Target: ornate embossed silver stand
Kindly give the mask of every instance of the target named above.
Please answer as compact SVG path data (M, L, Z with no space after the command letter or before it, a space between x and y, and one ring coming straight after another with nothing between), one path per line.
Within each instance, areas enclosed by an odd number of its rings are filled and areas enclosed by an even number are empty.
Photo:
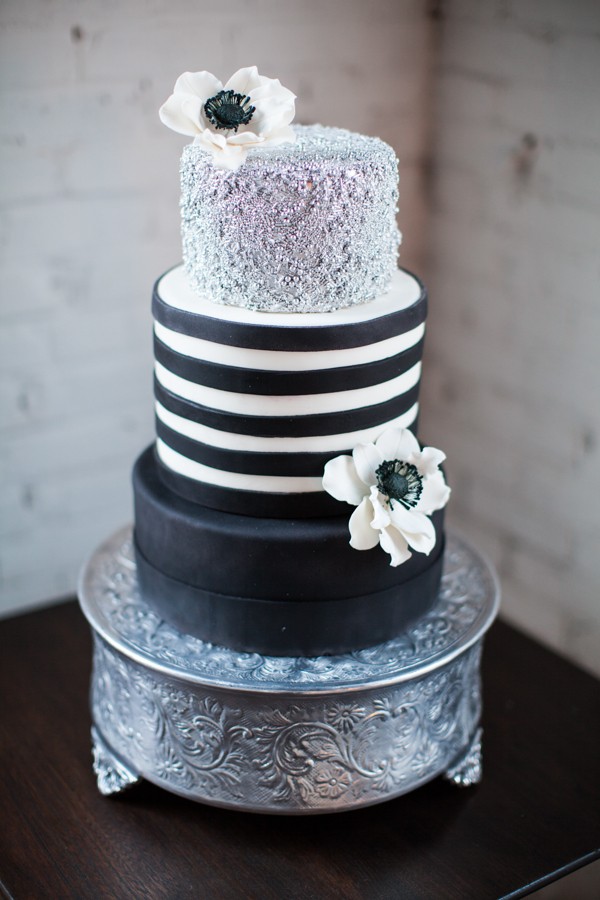
M91 698L93 719L94 767L102 794L118 793L143 778L176 793L201 802L251 811L288 814L330 812L381 802L409 791L442 774L457 785L472 785L481 778L480 683L479 668L483 637L497 613L499 594L494 573L469 544L451 535L448 540L442 587L437 605L401 637L376 647L336 657L280 658L233 652L179 633L156 616L139 597L130 528L124 528L100 547L82 573L79 595L82 608L93 629L95 645Z

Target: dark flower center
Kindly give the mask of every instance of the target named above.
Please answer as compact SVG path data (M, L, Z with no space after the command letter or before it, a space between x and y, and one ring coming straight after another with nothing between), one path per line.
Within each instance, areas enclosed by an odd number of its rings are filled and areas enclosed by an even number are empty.
M397 460L385 460L376 471L378 491L387 496L389 505L393 508L392 503L393 499L399 502L406 508L415 507L421 495L423 484L422 479L416 467L408 462Z
M256 108L250 105L250 97L230 90L220 92L207 100L204 106L204 112L211 123L218 129L225 129L237 132L239 126L248 124L252 118Z

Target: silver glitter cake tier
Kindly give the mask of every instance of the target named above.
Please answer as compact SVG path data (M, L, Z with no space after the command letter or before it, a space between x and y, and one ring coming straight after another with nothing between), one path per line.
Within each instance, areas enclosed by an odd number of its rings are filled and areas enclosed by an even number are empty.
M385 291L397 262L400 235L396 224L398 171L395 151L381 140L343 130L316 126L295 126L296 143L250 151L245 162L234 172L216 168L205 150L190 143L184 150L181 163L183 257L192 289L218 303L267 311L323 312L370 301Z

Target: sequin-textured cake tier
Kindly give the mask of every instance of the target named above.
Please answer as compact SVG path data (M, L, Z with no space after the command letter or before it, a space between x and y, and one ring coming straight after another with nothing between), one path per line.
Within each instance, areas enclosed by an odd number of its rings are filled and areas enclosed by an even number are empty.
M202 148L192 145L185 147L181 163L183 252L187 275L193 288L214 302L261 310L301 312L332 310L376 299L388 286L397 259L400 237L395 221L398 175L397 162L393 149L380 140L340 129L295 125L296 143L251 151L243 165L235 173L218 170Z

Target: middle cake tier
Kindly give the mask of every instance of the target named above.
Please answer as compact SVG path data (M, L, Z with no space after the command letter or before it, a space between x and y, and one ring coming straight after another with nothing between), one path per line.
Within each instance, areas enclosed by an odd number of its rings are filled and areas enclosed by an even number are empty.
M247 515L287 518L340 514L339 503L323 491L321 480L325 463L338 454L351 452L357 444L373 441L388 427L407 427L416 432L420 378L427 303L425 290L417 278L401 269L394 274L389 292L370 303L325 313L265 313L214 304L191 291L181 265L161 276L154 289L155 348L156 448L160 477L171 490L186 498L215 509Z

